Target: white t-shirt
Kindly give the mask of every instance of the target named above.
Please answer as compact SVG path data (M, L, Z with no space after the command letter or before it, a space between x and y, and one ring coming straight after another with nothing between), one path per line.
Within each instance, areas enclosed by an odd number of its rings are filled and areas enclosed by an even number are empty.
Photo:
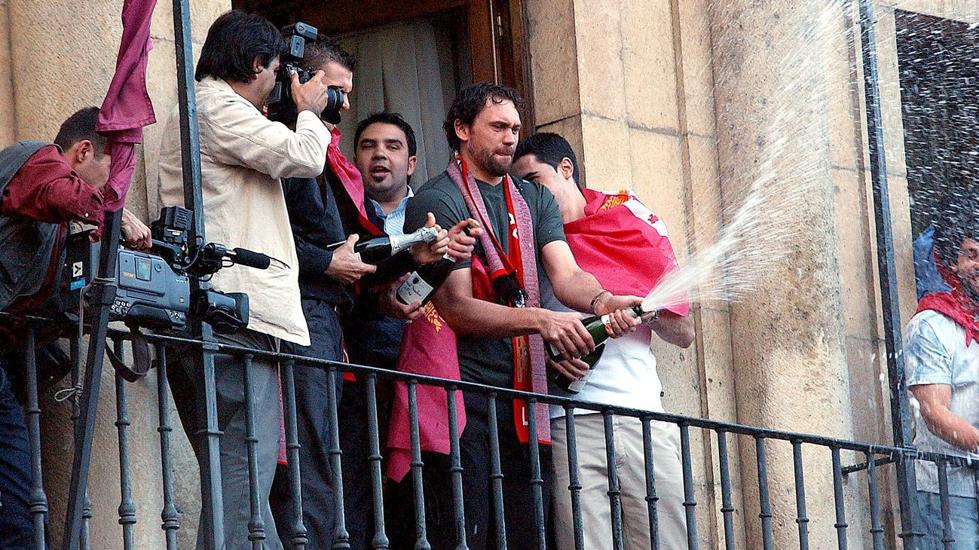
M616 339L607 338L604 352L589 374L584 387L576 394L566 394L553 385L549 385L549 393L573 398L578 400L659 412L663 412L662 401L662 386L656 370L656 359L650 350L652 328L641 324L635 331ZM572 311L558 300L545 273L541 270L539 279L542 307L555 311ZM565 416L565 408L551 405L551 419ZM599 412L586 409L575 409L575 414L586 414Z
M979 429L979 342L973 340L967 348L964 329L947 317L935 311L927 310L913 316L907 328L904 341L907 382L909 388L916 385L939 384L951 386L950 411ZM911 394L912 408L915 414L915 432L913 442L916 448L922 451L968 456L967 451L956 447L932 433L918 410L917 402ZM971 497L976 495L976 482L971 471L964 468L952 466L948 467L948 486L950 495ZM932 461L915 461L918 490L938 493L937 468Z
M584 386L577 394L568 396L578 400L659 412L663 412L662 401L662 385L656 370L656 359L650 350L652 331L647 325L640 325L636 331L616 339L609 338L606 342L605 351L590 373ZM565 416L565 408L557 406L551 406L551 419ZM596 413L597 411L585 409L575 409L574 414Z

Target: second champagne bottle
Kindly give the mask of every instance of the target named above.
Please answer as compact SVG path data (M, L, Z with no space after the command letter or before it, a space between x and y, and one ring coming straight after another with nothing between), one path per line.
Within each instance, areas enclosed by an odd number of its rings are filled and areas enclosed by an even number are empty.
M422 227L412 233L403 235L385 235L360 241L354 245L354 252L359 254L362 262L370 264L377 264L415 244L422 243L431 243L438 237L438 231L433 227ZM333 251L343 246L344 242L339 242L328 245L327 250Z

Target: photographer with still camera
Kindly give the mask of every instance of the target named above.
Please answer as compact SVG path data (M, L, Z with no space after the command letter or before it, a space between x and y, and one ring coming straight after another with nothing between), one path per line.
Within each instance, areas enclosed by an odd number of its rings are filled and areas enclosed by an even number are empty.
M200 136L201 175L207 239L264 253L278 260L273 268L262 270L234 266L214 274L211 282L216 291L246 293L250 303L249 329L217 336L218 342L277 352L281 341L308 347L310 340L300 301L298 260L280 179L286 177L313 178L322 172L330 136L319 117L329 102L326 82L316 76L301 84L298 75L290 75L290 92L297 114L294 130L263 115L263 108L276 83L281 54L287 45L277 28L262 17L235 10L220 16L210 27L198 61L196 96ZM229 355L215 354L218 426L223 433L220 441L225 547L238 549L250 546L248 524L250 515L246 444L243 360ZM263 547L274 550L282 548L267 500L272 485L277 458L280 409L276 362L256 357L250 369L257 431L258 479L266 538ZM160 196L162 205L183 205L183 185L178 110L173 109L160 154ZM195 406L195 353L171 354L171 386L185 430L189 435L200 431ZM198 536L199 548L211 536L204 521ZM192 438L199 461L203 459L202 439Z
M103 219L103 188L109 176L110 156L104 151L106 139L95 131L99 108L89 107L75 113L63 123L53 144L37 141L20 141L0 151L0 239L5 249L0 256L0 311L12 314L47 314L55 310L51 303L60 290L70 222L75 221L101 226ZM22 406L15 396L11 379L23 375L22 326L6 317L0 325L0 549L31 547L33 539L28 499L31 483L30 450ZM149 229L127 210L123 215L122 232L125 241L144 248L149 245ZM35 342L39 347L51 344L49 335Z

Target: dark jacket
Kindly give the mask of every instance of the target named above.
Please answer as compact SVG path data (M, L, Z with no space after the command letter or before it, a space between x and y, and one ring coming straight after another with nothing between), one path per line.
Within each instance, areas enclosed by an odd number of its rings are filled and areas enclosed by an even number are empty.
M392 368L396 362L405 321L382 316L378 313L376 289L414 269L415 265L409 253L405 251L380 264L376 273L363 277L358 285L360 292L356 293L325 275L333 256L326 246L346 239L347 235L357 233L364 239L372 237L360 225L355 207L328 167L323 176L317 179L299 178L283 178L283 186L300 265L299 281L302 298L318 298L337 306L343 313L344 338L353 363ZM383 227L383 220L378 219L372 208L366 208L368 218L378 227Z
M0 311L6 308L19 297L29 296L39 291L43 284L59 234L59 224L44 223L21 217L0 215L0 240L3 244L3 252L0 256ZM35 141L25 141L16 143L0 151L0 201L7 185L33 154L49 144Z
M318 178L283 178L282 183L291 225L296 245L299 262L299 283L303 299L318 298L342 308L348 308L352 303L352 295L342 284L326 276L326 271L332 261L333 253L325 248L329 245L346 239L334 191L323 175Z

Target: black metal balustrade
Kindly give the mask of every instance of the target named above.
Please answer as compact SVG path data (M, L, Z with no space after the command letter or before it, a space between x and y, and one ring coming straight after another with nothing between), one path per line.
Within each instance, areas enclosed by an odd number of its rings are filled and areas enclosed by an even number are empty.
M259 438L278 437L278 433L255 433L248 369L253 357L276 360L281 367L289 475L293 501L293 521L278 528L282 542L300 550L306 547L308 537L303 526L293 368L325 368L333 379L348 371L357 375L366 388L375 535L371 547L383 549L391 545L384 523L384 496L376 388L380 380L407 384L410 427L412 497L415 508L415 548L429 548L423 489L423 457L419 435L418 386L437 386L447 391L450 444L449 470L458 548L467 548L456 397L457 392L486 394L489 398L491 478L495 505L490 512L501 535L505 508L496 417L496 398L511 399L596 411L604 416L608 475L609 520L613 535L609 548L624 549L613 417L634 417L642 421L646 491L652 548L658 548L657 490L650 422L666 422L678 426L688 546L692 550L705 546L711 534L700 532L696 521L697 502L692 467L691 429L697 429L716 439L725 549L737 549L728 440L733 435L755 443L759 509L757 513L763 550L774 548L773 513L768 484L768 453L780 442L791 448L795 479L795 515L800 549L809 548L810 525L814 522L832 523L837 532L837 548L847 549L848 537L868 534L876 550L897 545L885 538L880 490L882 476L895 479L900 466L924 460L938 465L946 549L955 545L949 524L947 466L969 466L979 482L979 463L966 458L808 434L787 432L698 418L610 406L483 385L220 344L215 351L242 358L245 372L249 432L248 469L252 516L248 526L253 548L261 548L266 535L260 508L254 447ZM167 550L176 549L180 521L173 490L172 422L169 411L169 391L165 356L172 345L201 347L201 341L150 333L147 338L154 347L158 394L161 478L163 482L162 524ZM33 328L24 342L28 387L28 424L34 467L31 507L38 550L46 549L48 518L47 498L40 472L40 419ZM130 473L134 466L128 445L129 429L125 378L116 376L121 501L118 509L123 548L132 548L137 519ZM583 548L583 521L581 516L574 414L565 415L570 486L552 488L556 491L568 490L572 503L576 548ZM810 517L807 511L805 479L833 478L835 510L832 517ZM869 505L869 525L850 524L846 509L847 491L859 491L860 483L844 484L846 476L864 475ZM546 467L535 444L531 444L530 467L536 514L532 519L539 534L545 534L542 469ZM805 447L822 447L831 458L830 471L813 470L802 461ZM336 487L342 487L342 463L337 429L332 430L331 450ZM210 500L203 490L202 504L206 517L222 517L222 502ZM333 548L349 548L341 506ZM80 548L88 548L90 512L81 516ZM922 534L919 525L903 535L906 548L916 548ZM120 356L129 333L110 329L109 334ZM335 391L326 398L334 428L344 418L338 416ZM845 468L840 454L847 452L862 462ZM211 531L210 548L221 548L221 531ZM531 441L535 443L537 430L535 415L529 415ZM213 387L206 397L210 408L216 404ZM77 366L77 335L71 345ZM914 501L916 495L903 495L899 502ZM80 378L77 367L72 374L72 382ZM501 548L505 546L505 536L499 536ZM745 510L744 521L754 514Z

